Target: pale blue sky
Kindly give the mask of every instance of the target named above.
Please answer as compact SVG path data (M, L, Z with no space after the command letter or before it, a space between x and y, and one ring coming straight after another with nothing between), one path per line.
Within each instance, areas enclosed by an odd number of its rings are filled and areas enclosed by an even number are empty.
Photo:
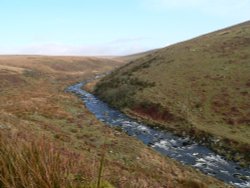
M0 7L0 54L27 54L60 55L124 55L162 47L222 28L242 22L250 19L250 0L119 0L17 0L1 0Z

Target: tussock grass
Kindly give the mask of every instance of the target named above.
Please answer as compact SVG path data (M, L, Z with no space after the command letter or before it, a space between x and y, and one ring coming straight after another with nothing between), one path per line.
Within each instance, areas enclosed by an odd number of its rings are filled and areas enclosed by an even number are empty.
M28 142L23 139L19 138L17 135L13 136L7 136L3 134L0 134L0 187L32 188L45 187L76 187L80 186L80 182L74 182L72 178L73 176L71 173L77 163L74 159L70 158L63 157L59 150L52 144L47 142L42 139L35 140Z

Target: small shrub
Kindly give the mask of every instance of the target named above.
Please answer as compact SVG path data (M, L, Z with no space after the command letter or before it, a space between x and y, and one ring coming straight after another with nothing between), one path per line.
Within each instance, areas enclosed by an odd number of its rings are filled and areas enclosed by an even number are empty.
M111 79L107 78L99 82L96 86L94 93L98 96L103 100L107 102L111 105L115 107L120 108L130 107L134 105L135 101L133 100L133 96L139 91L141 91L146 88L155 86L154 82L145 81L135 77L127 76L120 76L122 77Z

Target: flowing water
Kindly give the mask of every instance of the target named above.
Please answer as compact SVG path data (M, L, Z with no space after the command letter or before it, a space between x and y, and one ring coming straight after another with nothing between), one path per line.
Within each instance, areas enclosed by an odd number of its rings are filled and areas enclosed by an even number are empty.
M71 86L67 90L70 92L74 93L82 99L87 109L95 115L97 119L103 122L107 125L111 127L119 127L125 132L129 135L134 136L145 144L151 147L162 154L179 161L184 164L190 165L198 169L204 173L215 177L219 179L236 187L245 188L250 188L250 168L242 168L236 163L231 161L227 161L206 147L198 144L194 142L188 138L184 138L176 136L166 131L154 129L127 116L121 112L108 106L107 104L103 102L93 95L84 90L83 91L83 87L88 81Z

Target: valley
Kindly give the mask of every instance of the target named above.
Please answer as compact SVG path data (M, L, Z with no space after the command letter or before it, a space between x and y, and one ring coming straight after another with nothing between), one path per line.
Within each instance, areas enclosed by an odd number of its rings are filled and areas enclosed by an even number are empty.
M0 102L1 109L0 118L0 172L0 187L55 187L95 187L100 179L98 175L100 167L100 161L104 161L100 184L104 187L201 187L230 187L222 182L212 177L207 176L196 170L159 154L135 139L118 130L111 129L96 119L94 115L84 106L80 100L71 94L64 91L67 87L80 81L88 79L98 74L109 71L124 64L120 60L90 57L61 57L39 56L0 56L0 75L1 79L0 88Z

